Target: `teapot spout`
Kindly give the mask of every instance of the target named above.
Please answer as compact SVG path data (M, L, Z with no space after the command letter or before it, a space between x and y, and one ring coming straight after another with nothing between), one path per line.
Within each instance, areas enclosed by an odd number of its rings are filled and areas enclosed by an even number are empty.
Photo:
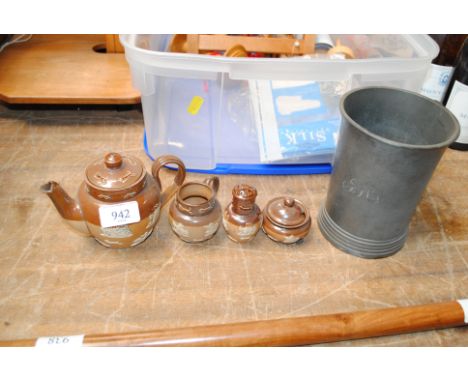
M77 201L70 197L64 189L55 181L51 181L41 186L41 191L45 193L52 201L59 213L68 225L76 231L84 235L90 235L89 231L83 218L82 211L80 206Z

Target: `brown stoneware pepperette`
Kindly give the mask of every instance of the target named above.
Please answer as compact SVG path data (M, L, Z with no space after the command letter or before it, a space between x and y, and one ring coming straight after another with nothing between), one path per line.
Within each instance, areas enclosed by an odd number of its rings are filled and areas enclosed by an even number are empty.
M261 210L255 202L257 194L257 190L253 187L245 184L239 184L234 187L232 193L233 197L232 201L225 209L223 215L223 226L229 238L235 242L242 243L247 242L253 239L261 227L263 218Z
M193 243L202 242L210 239L215 235L219 227L222 217L222 210L216 196L219 186L219 181L218 177L214 176L204 180L203 182L189 182L182 185L179 189L176 196L169 209L169 221L173 230L179 238L186 242Z
M68 224L80 233L93 237L102 245L113 248L123 248L135 246L144 241L152 232L158 220L161 208L172 196L183 182L186 174L185 167L182 161L177 157L168 155L157 158L152 165L152 176L146 172L142 162L135 157L121 155L117 153L109 153L102 159L96 160L85 169L85 179L79 188L77 200L72 199L59 184L53 181L44 184L41 188L50 198L60 214ZM159 173L161 168L167 164L176 164L179 168L172 184L162 193Z
M295 243L304 238L309 233L311 225L311 219L308 210L301 201L290 197L278 197L269 201L264 210L263 230L272 240L287 244Z

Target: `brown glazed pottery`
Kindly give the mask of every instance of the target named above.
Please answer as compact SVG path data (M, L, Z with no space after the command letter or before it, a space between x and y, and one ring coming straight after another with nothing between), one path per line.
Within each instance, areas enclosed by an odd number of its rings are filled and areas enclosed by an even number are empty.
M168 201L185 179L185 167L182 161L177 157L168 155L157 158L152 165L152 176L147 173L141 161L134 157L121 155L117 153L109 153L102 159L96 160L87 167L85 173L85 179L79 188L77 200L72 199L59 184L53 181L44 184L41 188L50 198L61 215L70 226L83 234L92 236L102 245L113 248L123 248L135 246L144 241L152 232L158 220L161 208ZM162 193L159 175L160 169L167 164L175 164L179 167L173 183Z
M255 202L257 191L254 187L244 184L239 184L234 187L232 191L233 198L231 203L225 208L223 215L223 226L229 238L235 242L242 243L247 242L254 238L261 227L263 218L261 210Z
M288 244L295 243L305 237L309 232L311 225L311 220L309 212L302 202L291 197L278 197L269 201L264 210L263 230L272 240Z
M214 176L204 180L203 182L190 182L186 183L180 187L175 198L171 204L169 211L169 221L173 230L179 238L186 242L193 243L202 242L210 239L215 235L219 227L222 216L221 208L216 196L219 186L219 181L218 177Z

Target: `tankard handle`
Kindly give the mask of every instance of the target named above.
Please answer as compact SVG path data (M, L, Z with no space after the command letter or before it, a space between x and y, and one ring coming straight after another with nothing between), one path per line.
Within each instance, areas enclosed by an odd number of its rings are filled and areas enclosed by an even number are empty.
M162 167L168 164L176 164L178 167L176 176L174 178L173 183L164 190L161 194L160 198L161 208L168 202L178 189L183 183L185 179L186 173L186 169L184 163L178 157L171 155L164 155L155 159L155 160L152 166L152 175L162 190L161 180L159 174Z

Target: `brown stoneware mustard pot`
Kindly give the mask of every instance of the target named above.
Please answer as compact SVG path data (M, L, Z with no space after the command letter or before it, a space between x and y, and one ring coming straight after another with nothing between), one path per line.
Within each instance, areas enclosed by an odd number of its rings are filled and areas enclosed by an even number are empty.
M177 157L168 155L157 158L152 165L152 176L147 173L141 161L135 157L121 155L117 153L108 153L105 157L94 161L85 169L85 179L79 188L77 200L72 199L57 182L51 181L42 186L41 190L47 194L54 204L60 214L68 224L80 233L94 237L99 243L107 247L116 248L132 247L141 243L151 234L158 220L161 208L172 196L183 182L186 174L185 167L182 161ZM178 168L173 183L162 192L159 174L161 168L167 164L176 164Z
M187 182L180 187L169 209L169 221L172 228L176 235L185 242L194 243L206 241L213 237L216 233L219 227L222 217L222 212L221 207L216 197L219 186L219 178L215 176L206 179L202 182Z
M290 197L277 197L268 202L263 212L264 216L262 229L272 240L287 244L295 243L307 236L310 230L311 224L311 219L308 210L301 201Z
M245 184L239 184L234 187L232 191L233 198L231 203L225 208L223 215L223 226L229 238L235 242L242 243L247 242L253 239L261 227L263 218L261 210L255 202L257 195L257 190L252 186Z

